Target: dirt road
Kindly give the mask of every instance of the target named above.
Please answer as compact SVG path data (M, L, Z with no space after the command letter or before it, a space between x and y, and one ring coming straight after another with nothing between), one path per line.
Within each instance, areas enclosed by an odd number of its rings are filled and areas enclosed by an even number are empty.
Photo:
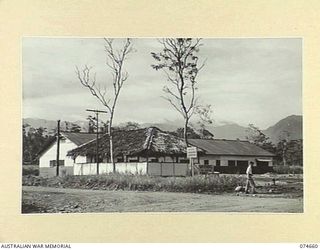
M22 197L22 213L63 213L78 212L82 213L91 212L277 212L286 212L295 213L303 212L303 198L286 198L269 195L247 195L225 194L215 195L203 194L181 193L157 192L112 191L73 189L24 186Z

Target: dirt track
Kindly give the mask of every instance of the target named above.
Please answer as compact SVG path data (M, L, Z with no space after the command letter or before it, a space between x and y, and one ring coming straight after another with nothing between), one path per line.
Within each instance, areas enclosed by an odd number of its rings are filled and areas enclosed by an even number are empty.
M270 195L244 195L228 194L214 195L202 194L180 193L158 192L111 191L71 189L40 187L24 186L22 197L22 213L55 213L78 212L82 213L91 212L276 212L274 213L283 212L298 213L303 212L303 198L285 198L280 196Z

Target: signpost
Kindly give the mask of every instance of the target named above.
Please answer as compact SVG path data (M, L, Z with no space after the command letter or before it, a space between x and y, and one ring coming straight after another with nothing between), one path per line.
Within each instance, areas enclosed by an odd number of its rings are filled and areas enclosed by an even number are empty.
M192 177L194 177L194 172L193 159L196 158L197 158L197 148L195 147L187 147L187 158L191 159L190 160L191 166Z

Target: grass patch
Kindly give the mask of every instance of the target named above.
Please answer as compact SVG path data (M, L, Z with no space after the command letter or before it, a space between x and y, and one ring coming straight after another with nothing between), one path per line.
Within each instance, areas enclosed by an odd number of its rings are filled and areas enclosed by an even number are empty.
M240 176L219 176L221 177L207 176L183 177L166 177L168 178L160 177L153 177L142 175L107 174L106 175L92 176L71 176L46 178L33 176L23 176L23 185L30 186L60 187L65 188L97 189L106 190L120 190L143 191L156 191L179 192L202 193L212 193L229 192L233 191L236 186L245 184L245 178Z

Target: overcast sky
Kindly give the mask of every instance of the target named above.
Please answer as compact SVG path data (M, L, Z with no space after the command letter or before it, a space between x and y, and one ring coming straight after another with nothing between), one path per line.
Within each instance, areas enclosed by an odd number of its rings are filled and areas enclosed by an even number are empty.
M204 39L199 54L200 59L207 59L205 66L198 76L198 93L202 103L211 104L213 109L213 117L218 125L224 121L237 123L244 126L253 123L263 129L292 114L302 115L302 40L295 38L286 39ZM110 75L105 65L104 39L99 38L23 38L23 118L39 118L53 120L61 119L70 121L85 120L88 114L84 109L91 108L104 108L78 81L75 72L75 66L92 65L97 73L97 82L103 84L110 84ZM133 121L141 123L148 122L162 122L166 120L174 121L181 117L162 97L162 87L167 84L165 75L160 71L156 71L149 66L155 61L149 53L160 51L161 47L156 39L133 39L135 53L131 54L126 63L126 67L129 77L121 92L115 116L115 123Z

